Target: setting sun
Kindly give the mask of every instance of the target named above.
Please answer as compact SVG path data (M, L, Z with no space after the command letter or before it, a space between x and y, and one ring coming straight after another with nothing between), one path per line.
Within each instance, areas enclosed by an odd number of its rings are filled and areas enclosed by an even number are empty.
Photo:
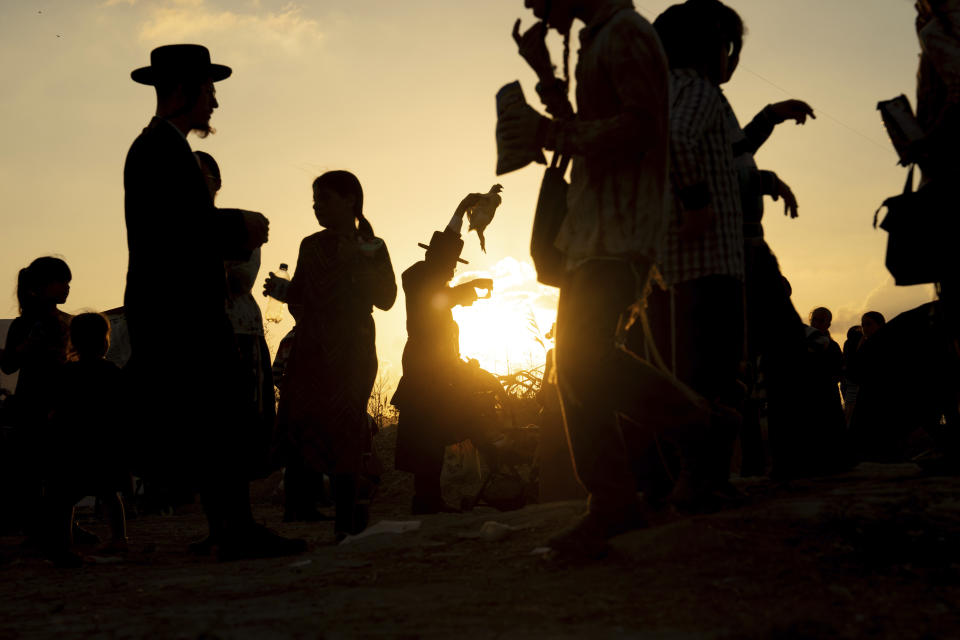
M543 365L547 351L551 345L546 336L556 318L556 289L537 284L533 265L511 258L505 258L494 265L485 275L495 280L491 298L478 300L470 307L458 307L454 309L454 317L460 328L460 356L478 360L481 367L493 373L502 374ZM480 274L473 272L459 275L458 281L467 280Z

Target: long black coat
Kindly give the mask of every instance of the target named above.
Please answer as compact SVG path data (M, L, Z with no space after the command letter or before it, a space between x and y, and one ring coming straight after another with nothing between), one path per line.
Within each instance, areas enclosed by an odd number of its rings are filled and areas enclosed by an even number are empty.
M155 117L132 144L124 167L125 216L129 254L125 303L132 355L127 368L137 409L136 419L148 471L208 469L210 457L234 461L244 432L235 415L238 367L233 332L224 309L226 289L223 259L241 259L250 256L241 212L215 209L198 163L186 139L170 123Z

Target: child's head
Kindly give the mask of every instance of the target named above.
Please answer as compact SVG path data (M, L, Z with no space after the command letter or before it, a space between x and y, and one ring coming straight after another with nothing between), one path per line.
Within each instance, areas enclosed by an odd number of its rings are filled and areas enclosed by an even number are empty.
M825 307L818 307L810 312L810 326L824 333L828 333L832 322L832 314L830 310Z
M849 328L847 332L846 336L848 340L858 340L863 337L863 328L859 325L854 325Z
M866 338L870 338L886 324L885 318L879 311L869 311L862 315L861 322L863 333Z
M684 3L671 6L658 17L654 24L665 50L670 68L687 68L694 69L718 85L729 80L738 63L743 41L744 26L737 12L718 0L688 0Z
M211 198L215 200L218 192L221 188L222 184L221 174L219 166L213 157L209 154L203 151L195 151L194 154L198 161L210 194Z
M338 170L326 172L313 181L314 211L318 221L323 226L329 228L349 219L351 225L356 220L359 233L365 238L370 239L374 236L373 229L363 214L363 189L357 177L348 171Z
M71 341L78 357L82 360L103 358L109 348L110 330L110 324L106 317L99 313L84 313L76 316L72 319L70 326L70 333Z
M35 259L28 267L21 269L18 275L17 292L17 299L21 315L41 310L45 307L54 307L65 302L69 293L69 284L72 278L71 272L67 264L60 258L47 256Z

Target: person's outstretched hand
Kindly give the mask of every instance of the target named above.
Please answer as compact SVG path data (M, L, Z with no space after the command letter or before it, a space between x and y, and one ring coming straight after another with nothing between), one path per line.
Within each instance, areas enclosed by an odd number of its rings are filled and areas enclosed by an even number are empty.
M799 125L805 123L807 118L816 119L813 109L810 105L800 100L792 99L768 105L771 112L779 122L783 122L787 120L793 120Z
M798 217L798 203L794 194L788 185L778 178L778 191L772 196L776 202L779 198L783 198L784 204L784 215L794 219Z
M492 296L493 280L488 278L478 278L469 282L469 285L475 290L479 289L484 291L487 293L482 298L489 298Z
M249 211L243 211L243 218L247 233L248 244L248 248L254 249L266 243L268 239L269 231L269 222L267 218L260 213Z
M521 34L520 29L521 19L517 19L513 26L512 35L518 47L520 55L525 59L541 80L546 80L553 77L553 67L549 52L546 46L545 40L547 32L547 28L544 22L539 21Z
M477 193L470 193L461 200L454 213L455 216L462 216L482 199L484 195Z
M453 287L454 300L454 304L465 307L470 306L479 298L472 281L469 281Z

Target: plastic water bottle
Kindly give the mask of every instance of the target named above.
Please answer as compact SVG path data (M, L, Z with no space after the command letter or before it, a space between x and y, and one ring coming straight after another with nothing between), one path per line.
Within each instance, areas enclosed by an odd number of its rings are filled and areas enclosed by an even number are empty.
M278 323L282 321L283 317L283 302L269 295L265 316L266 321L272 323ZM286 284L290 279L287 263L281 263L277 273L272 275L287 282L285 283L278 283L280 289L275 292L285 298L286 294Z

